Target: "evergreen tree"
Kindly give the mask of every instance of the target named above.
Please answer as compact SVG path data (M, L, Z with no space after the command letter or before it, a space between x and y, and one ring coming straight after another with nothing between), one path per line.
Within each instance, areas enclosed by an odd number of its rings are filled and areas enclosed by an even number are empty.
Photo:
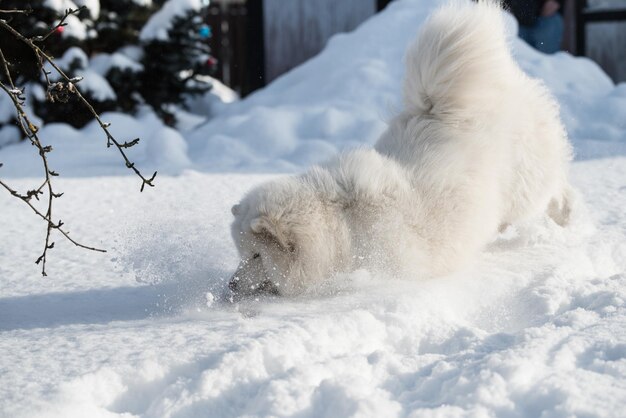
M44 0L2 0L2 9L33 9L31 14L10 14L10 25L26 37L45 36L59 21L66 11L53 9L49 5L75 9L83 5L91 5L95 10L84 9L67 19L68 26L60 28L40 43L45 52L58 59L74 47L81 49L87 58L65 63L63 67L71 77L88 73L93 77L94 70L101 78L98 84L115 92L115 100L99 91L90 91L88 83L83 82L79 87L98 113L110 110L134 113L139 104L149 104L167 124L175 124L174 106L183 106L185 97L204 93L211 88L210 82L201 76L212 74L217 62L210 54L208 43L210 29L204 22L208 8L208 0L185 1L175 0L130 1L126 0L65 0L54 3ZM45 92L48 87L31 49L0 29L0 46L11 65L10 69L18 86L27 86L28 100L37 115L45 122L65 120L78 128L89 120L88 114L82 112L71 96L60 102L50 103ZM146 36L142 29L156 12L164 12L151 26L151 30L164 36ZM13 122L0 119L0 128ZM181 15L181 6L192 7ZM75 49L70 55L77 56ZM68 112L73 116L67 119Z
M50 31L59 21L65 11L52 8L46 0L2 0L2 10L33 10L27 14L12 14L2 17L9 21L11 26L27 38L47 35ZM0 46L9 64L11 72L20 84L29 81L35 81L40 79L40 72L33 51L21 42L17 41L14 36L0 27ZM69 48L73 46L84 47L87 33L87 28L94 24L89 10L83 9L76 17L72 17L69 23L73 30L68 30L67 27L60 28L39 44L48 53L53 56L60 56ZM78 5L70 1L65 4L70 8L78 9Z
M112 54L111 59L113 61L121 56L126 60L135 61L137 65L119 65L119 62L112 62L107 71L103 75L117 95L116 110L128 113L135 113L138 105L145 102L141 97L139 93L142 84L143 68L139 63L143 54L140 45L139 35L143 27L150 17L158 10L165 0L142 1L114 0L100 0L101 8L99 19L95 22L94 29L98 36L90 41L90 54Z
M160 8L165 0L141 1L143 2L124 0L100 0L101 11L98 19L94 24L94 30L97 35L90 42L90 54L101 52L112 53L121 47L127 45L139 45L139 33L152 14Z
M185 96L201 95L211 89L211 83L207 77L203 77L214 73L218 61L211 55L208 39L211 35L209 27L204 23L208 10L206 6L198 10L189 10L182 16L176 15L172 17L167 30L167 36L158 36L144 37L143 49L144 54L141 62L144 68L142 76L141 96L149 104L166 123L173 125L176 121L170 105L177 104L183 105Z
M68 26L64 26L51 31L65 14L63 7L78 9L80 1L66 1L59 3L54 3L43 0L2 0L1 5L3 10L32 10L27 14L19 14L11 13L0 17L8 21L12 27L27 38L45 37L36 43L48 54L54 57L60 56L68 49L75 46L84 48L88 34L88 28L93 24L93 20L97 13L92 13L86 8L67 18ZM35 110L36 115L47 122L67 119L69 103L62 103L58 108L54 108L47 102L45 91L47 85L41 72L39 62L33 50L17 39L4 28L0 28L0 45L15 83L22 87L26 86L27 106ZM21 136L15 128L16 121L15 115L0 119L0 144L10 143ZM69 120L74 126L81 126L86 119L80 115L78 108ZM0 72L0 79L7 82L4 72ZM102 111L100 104L94 103L96 110ZM0 100L11 100L3 94ZM52 5L62 6L56 10Z

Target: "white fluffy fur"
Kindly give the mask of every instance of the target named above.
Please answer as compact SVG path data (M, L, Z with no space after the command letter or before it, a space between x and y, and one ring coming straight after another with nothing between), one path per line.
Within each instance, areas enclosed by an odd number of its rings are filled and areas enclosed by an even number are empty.
M231 229L243 261L231 281L231 289L244 294L261 289L292 295L333 274L359 268L380 269L393 274L421 277L441 275L455 271L470 261L505 225L546 212L559 224L565 224L569 215L567 172L571 149L560 121L557 104L541 83L526 76L512 59L505 37L502 11L496 2L484 1L477 3L451 4L436 11L424 25L416 41L408 50L404 85L405 109L393 119L373 150L359 150L348 152L299 176L271 182L252 190L232 211L236 218Z

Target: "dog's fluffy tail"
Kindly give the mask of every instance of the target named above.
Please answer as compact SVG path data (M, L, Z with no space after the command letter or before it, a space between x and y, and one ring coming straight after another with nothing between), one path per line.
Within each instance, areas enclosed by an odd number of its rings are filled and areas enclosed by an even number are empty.
M406 72L404 89L406 110L411 114L420 115L429 115L445 123L453 124L474 119L489 112L497 103L511 77L515 77L519 73L510 55L505 34L505 21L499 1L491 0L479 0L478 3L456 1L437 10L424 24L416 42L409 48L406 58Z

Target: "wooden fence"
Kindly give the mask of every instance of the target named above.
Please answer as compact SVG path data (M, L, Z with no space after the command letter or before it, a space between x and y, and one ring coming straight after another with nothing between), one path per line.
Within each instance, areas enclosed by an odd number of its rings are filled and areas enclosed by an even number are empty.
M243 95L250 93L319 52L334 33L352 30L362 21L388 5L392 0L213 0L207 22L212 28L213 36L210 40L210 45L218 63L216 77ZM571 0L574 5L573 22L573 52L578 55L587 55L587 25L598 22L626 21L626 8L608 9L589 9L586 0Z
M218 61L215 77L240 92L245 92L248 44L247 46L248 26L248 6L244 3L227 3L211 2L207 19L207 23L212 29L212 36L209 41L212 53Z
M587 23L607 22L626 21L626 8L596 9L589 9L588 7L587 0L576 0L575 9L575 16L576 44L575 53L582 56L586 55L587 38L586 33Z
M329 37L336 33L352 30L364 20L386 6L392 0L277 0L214 0L211 4L207 21L211 27L213 35L209 42L213 54L218 60L216 77L241 94L245 95L263 86L270 81L321 51Z

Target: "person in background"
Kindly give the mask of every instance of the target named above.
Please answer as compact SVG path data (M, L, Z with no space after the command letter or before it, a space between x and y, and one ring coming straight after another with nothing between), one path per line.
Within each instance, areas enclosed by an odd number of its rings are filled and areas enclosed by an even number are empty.
M560 13L561 3L556 0L504 0L506 5L519 22L519 37L536 49L545 53L554 53L560 50L563 34L563 18Z

